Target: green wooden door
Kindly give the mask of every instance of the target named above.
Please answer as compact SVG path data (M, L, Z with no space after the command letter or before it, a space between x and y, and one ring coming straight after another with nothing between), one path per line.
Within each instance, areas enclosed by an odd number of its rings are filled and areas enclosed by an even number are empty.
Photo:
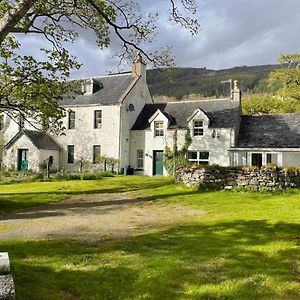
M18 170L21 171L25 172L28 171L28 149L19 149L18 152Z
M153 151L153 175L163 175L163 151Z

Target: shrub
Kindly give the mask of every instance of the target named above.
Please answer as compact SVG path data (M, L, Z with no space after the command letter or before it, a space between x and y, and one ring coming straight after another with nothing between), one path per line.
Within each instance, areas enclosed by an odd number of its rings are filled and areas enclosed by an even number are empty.
M94 180L101 179L103 177L101 173L84 173L81 175L81 179L84 180Z
M59 172L55 174L54 179L57 180L80 180L81 178L81 174L77 173L71 173Z
M102 175L100 176L103 177L114 177L114 174L110 172L102 172L98 174Z
M33 181L43 181L44 179L44 174L42 173L37 173L33 175L32 180Z
M70 174L66 174L68 175L68 179L66 180L80 180L81 178L81 174L77 173L68 173Z

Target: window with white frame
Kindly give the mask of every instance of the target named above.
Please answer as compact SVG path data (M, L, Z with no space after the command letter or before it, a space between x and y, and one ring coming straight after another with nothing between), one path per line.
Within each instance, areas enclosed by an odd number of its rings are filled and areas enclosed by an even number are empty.
M99 160L99 159L101 155L101 145L93 145L93 162L94 164L100 161Z
M69 111L68 114L68 129L75 129L75 111Z
M160 136L164 136L164 122L162 121L155 121L154 124L154 131L155 129L154 135L155 137Z
M84 82L82 85L82 93L87 94L92 94L92 90L93 84L91 81L86 81L88 82Z
M94 111L94 126L95 130L97 128L101 128L102 126L102 110L98 110Z
M187 160L190 162L198 164L202 164L206 165L209 164L209 152L207 151L188 151L187 156Z
M267 153L266 156L266 163L269 164L273 164L277 165L278 163L278 154L276 153Z
M137 168L139 169L143 169L144 167L144 151L142 149L138 149L137 152Z
M193 123L193 136L203 136L203 131L204 133L203 126L203 121L201 120L194 120Z

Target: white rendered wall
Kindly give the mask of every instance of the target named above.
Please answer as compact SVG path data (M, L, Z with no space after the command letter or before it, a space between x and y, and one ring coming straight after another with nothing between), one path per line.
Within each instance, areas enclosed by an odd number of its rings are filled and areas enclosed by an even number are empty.
M291 166L296 167L300 167L300 151L298 152L283 152L282 157L282 161L283 167L289 167Z
M120 167L126 167L131 164L130 157L130 148L131 138L130 131L136 120L143 108L146 103L152 103L152 99L147 85L145 81L145 77L140 77L136 83L134 87L123 101L121 111L121 134L120 141L121 139L120 154ZM129 104L133 104L134 108L134 111L129 111Z
M4 134L4 142L5 144L11 140L20 130L20 127L18 123L12 118L5 114L4 115L4 130L3 128ZM37 128L41 128L41 127L36 121L32 120L29 121L31 122L25 121L24 124L24 128L26 128L28 130L37 130Z
M28 149L28 170L31 170L35 172L39 172L40 159L39 158L39 151L25 135L23 135L7 150L4 151L3 156L3 162L4 164L7 168L17 170L18 166L18 149Z
M252 165L252 155L253 153L262 154L262 165L267 165L267 154L276 154L277 156L277 166L282 167L290 167L288 166L296 167L300 166L300 150L299 152L279 151L275 149L273 151L272 149L268 150L252 150L252 152L249 148L249 151L237 151L232 153L234 164L234 166L239 166Z
M59 166L60 160L60 151L58 150L51 150L41 149L39 153L39 160L41 164L47 162L47 161L49 158L49 156L53 156L53 164L50 168L51 170L56 171L60 169L60 164Z
M131 148L130 165L136 168L137 164L137 149L144 149L144 175L153 175L153 150L164 150L166 145L172 148L173 144L173 140L174 130L165 130L165 136L161 137L154 137L154 128L152 125L150 130L140 131L132 131L131 136ZM217 164L223 166L230 166L230 154L228 150L230 146L231 129L215 129L218 137L213 138L212 135L213 129L208 128L204 128L204 135L199 137L192 137L193 141L188 150L209 151L209 164ZM178 141L178 149L181 149L185 141L185 136L186 130L182 129L177 131ZM163 120L163 117L159 116L154 120L156 121ZM164 175L167 175L166 170L164 170Z
M118 159L119 157L119 149L120 105L91 106L76 106L65 107L67 112L70 110L75 111L75 129L66 129L62 135L53 137L61 145L62 149L61 160L60 167L70 171L79 171L80 167L80 159L86 162L85 164L91 165L93 158L93 145L101 145L101 155L104 155ZM94 128L94 111L102 109L102 124L101 128ZM75 163L71 164L67 163L67 145L74 145L74 149ZM65 128L68 128L68 112L63 121Z

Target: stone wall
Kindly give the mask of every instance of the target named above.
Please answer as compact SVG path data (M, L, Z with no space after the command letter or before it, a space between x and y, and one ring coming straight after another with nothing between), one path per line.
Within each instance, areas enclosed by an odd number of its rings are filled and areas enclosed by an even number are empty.
M11 300L15 299L15 288L13 278L11 274L10 273L10 264L9 257L7 252L0 252L0 299L3 300Z
M286 170L274 167L266 167L258 168L248 167L241 168L219 167L197 168L188 168L184 167L179 169L175 172L175 178L177 182L182 182L187 186L216 186L223 188L230 189L235 186L244 187L250 187L256 189L272 189L290 187L300 187L300 170Z

